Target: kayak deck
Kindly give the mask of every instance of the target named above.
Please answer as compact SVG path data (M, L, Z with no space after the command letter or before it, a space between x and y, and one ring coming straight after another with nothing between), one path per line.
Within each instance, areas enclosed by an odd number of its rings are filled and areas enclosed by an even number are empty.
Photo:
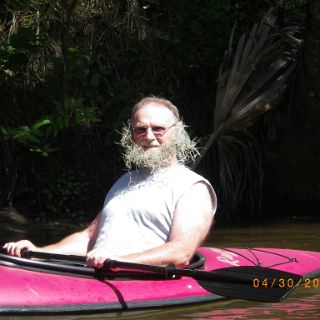
M197 281L190 277L183 277L167 280L161 277L143 272L98 272L79 263L69 262L43 261L12 257L0 253L0 314L51 313L64 313L103 312L182 305L219 300L223 297L205 290ZM205 263L202 270L206 271L235 266L261 266L289 272L301 275L305 279L311 279L320 276L320 252L270 248L207 248L203 247L198 250L200 257L205 257ZM48 265L40 268L41 264Z

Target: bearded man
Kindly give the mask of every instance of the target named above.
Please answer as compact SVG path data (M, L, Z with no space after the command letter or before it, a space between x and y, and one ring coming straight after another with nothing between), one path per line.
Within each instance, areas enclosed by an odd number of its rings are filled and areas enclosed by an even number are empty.
M184 267L188 265L198 247L205 239L210 229L216 209L216 195L211 185L208 181L185 166L186 162L194 159L197 154L194 142L190 139L180 118L178 110L169 100L155 97L147 97L138 102L133 108L131 118L127 125L123 128L121 143L124 149L124 161L129 171L118 179L107 194L101 211L88 227L83 230L70 235L58 242L44 247L37 247L31 242L27 240L6 243L4 247L10 255L21 256L21 250L27 250L57 253L82 255L86 256L88 265L101 269L105 260L110 259L157 265L165 265L172 263L180 267Z

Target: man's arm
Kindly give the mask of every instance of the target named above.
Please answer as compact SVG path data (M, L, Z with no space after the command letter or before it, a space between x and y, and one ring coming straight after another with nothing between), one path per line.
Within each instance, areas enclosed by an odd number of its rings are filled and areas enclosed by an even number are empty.
M202 182L198 182L189 189L179 200L176 206L172 228L171 229L170 240L166 243L160 246L141 253L132 254L121 257L108 257L106 252L102 249L99 253L99 249L89 252L87 256L87 262L97 268L101 268L106 257L108 258L139 263L158 265L166 265L173 262L176 266L182 267L187 266L192 258L197 248L205 239L210 229L213 219L214 212L216 207L216 202L215 195L213 195L206 184Z
M28 240L22 240L15 242L10 242L5 244L3 248L7 250L8 254L20 257L23 250L28 250L44 252L57 253L66 254L81 255L85 256L89 250L91 250L97 234L99 226L99 221L100 213L90 224L89 226L82 230L78 232L72 234L66 237L59 241L59 242L42 247L38 247Z

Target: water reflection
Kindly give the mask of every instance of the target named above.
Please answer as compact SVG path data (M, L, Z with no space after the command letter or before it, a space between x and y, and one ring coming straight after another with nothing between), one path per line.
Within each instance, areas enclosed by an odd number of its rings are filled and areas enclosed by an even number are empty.
M261 303L239 300L228 300L200 305L186 307L170 308L159 310L132 311L121 313L96 314L90 315L56 316L49 317L47 316L31 316L23 317L24 320L44 320L50 318L57 320L105 320L112 319L135 320L147 319L160 320L174 319L177 320L188 320L192 319L199 320L206 320L210 319L219 320L250 319L258 320L265 319L276 320L284 319L315 320L320 318L320 293L308 291L308 292L300 288L298 291L285 301L278 303ZM11 320L21 320L21 317L1 317L2 319Z
M194 315L197 320L208 319L224 320L235 319L312 319L319 319L320 313L319 306L320 308L320 294L315 294L310 296L298 298L296 293L289 301L269 304L257 304L253 305L252 303L236 302L235 304L239 303L239 306L230 304L227 308L215 308L214 310L201 312Z
M250 301L225 299L220 301L198 305L160 309L144 310L115 313L85 315L43 316L26 316L22 319L42 320L50 318L57 320L86 320L119 319L130 320L137 319L182 320L193 319L197 320L212 319L218 320L241 319L306 319L311 320L320 318L320 288L307 289L303 288L299 288L293 292L290 296L280 303L262 303ZM219 247L241 247L246 246L251 247L255 246L266 247L277 247L320 251L320 223L317 221L299 221L290 219L266 223L264 222L255 222L245 226L232 227L218 226L212 233L211 237L205 245ZM43 226L43 235L39 233L39 228L34 239L43 242L49 242L54 239L61 237L63 233L67 234L69 230L67 228L62 232L60 227L59 235L53 234L48 238L48 230ZM0 232L0 242L2 243L15 237L11 231L8 233ZM21 319L21 317L6 316L0 318L9 320Z

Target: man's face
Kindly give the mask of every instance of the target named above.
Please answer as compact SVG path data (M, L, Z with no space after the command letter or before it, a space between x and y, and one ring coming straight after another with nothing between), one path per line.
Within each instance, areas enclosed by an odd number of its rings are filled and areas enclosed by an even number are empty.
M145 105L138 110L135 114L132 120L133 134L133 139L136 144L144 149L148 153L159 152L161 149L161 147L171 140L174 127L175 123L177 122L172 112L167 108L156 102L152 102Z
M121 144L124 150L123 156L126 167L130 170L134 168L147 168L153 171L180 163L184 163L188 161L193 161L198 154L196 147L196 143L190 139L183 123L175 117L171 110L159 103L155 102L150 102L139 109L134 115L130 123L124 126L122 130Z

